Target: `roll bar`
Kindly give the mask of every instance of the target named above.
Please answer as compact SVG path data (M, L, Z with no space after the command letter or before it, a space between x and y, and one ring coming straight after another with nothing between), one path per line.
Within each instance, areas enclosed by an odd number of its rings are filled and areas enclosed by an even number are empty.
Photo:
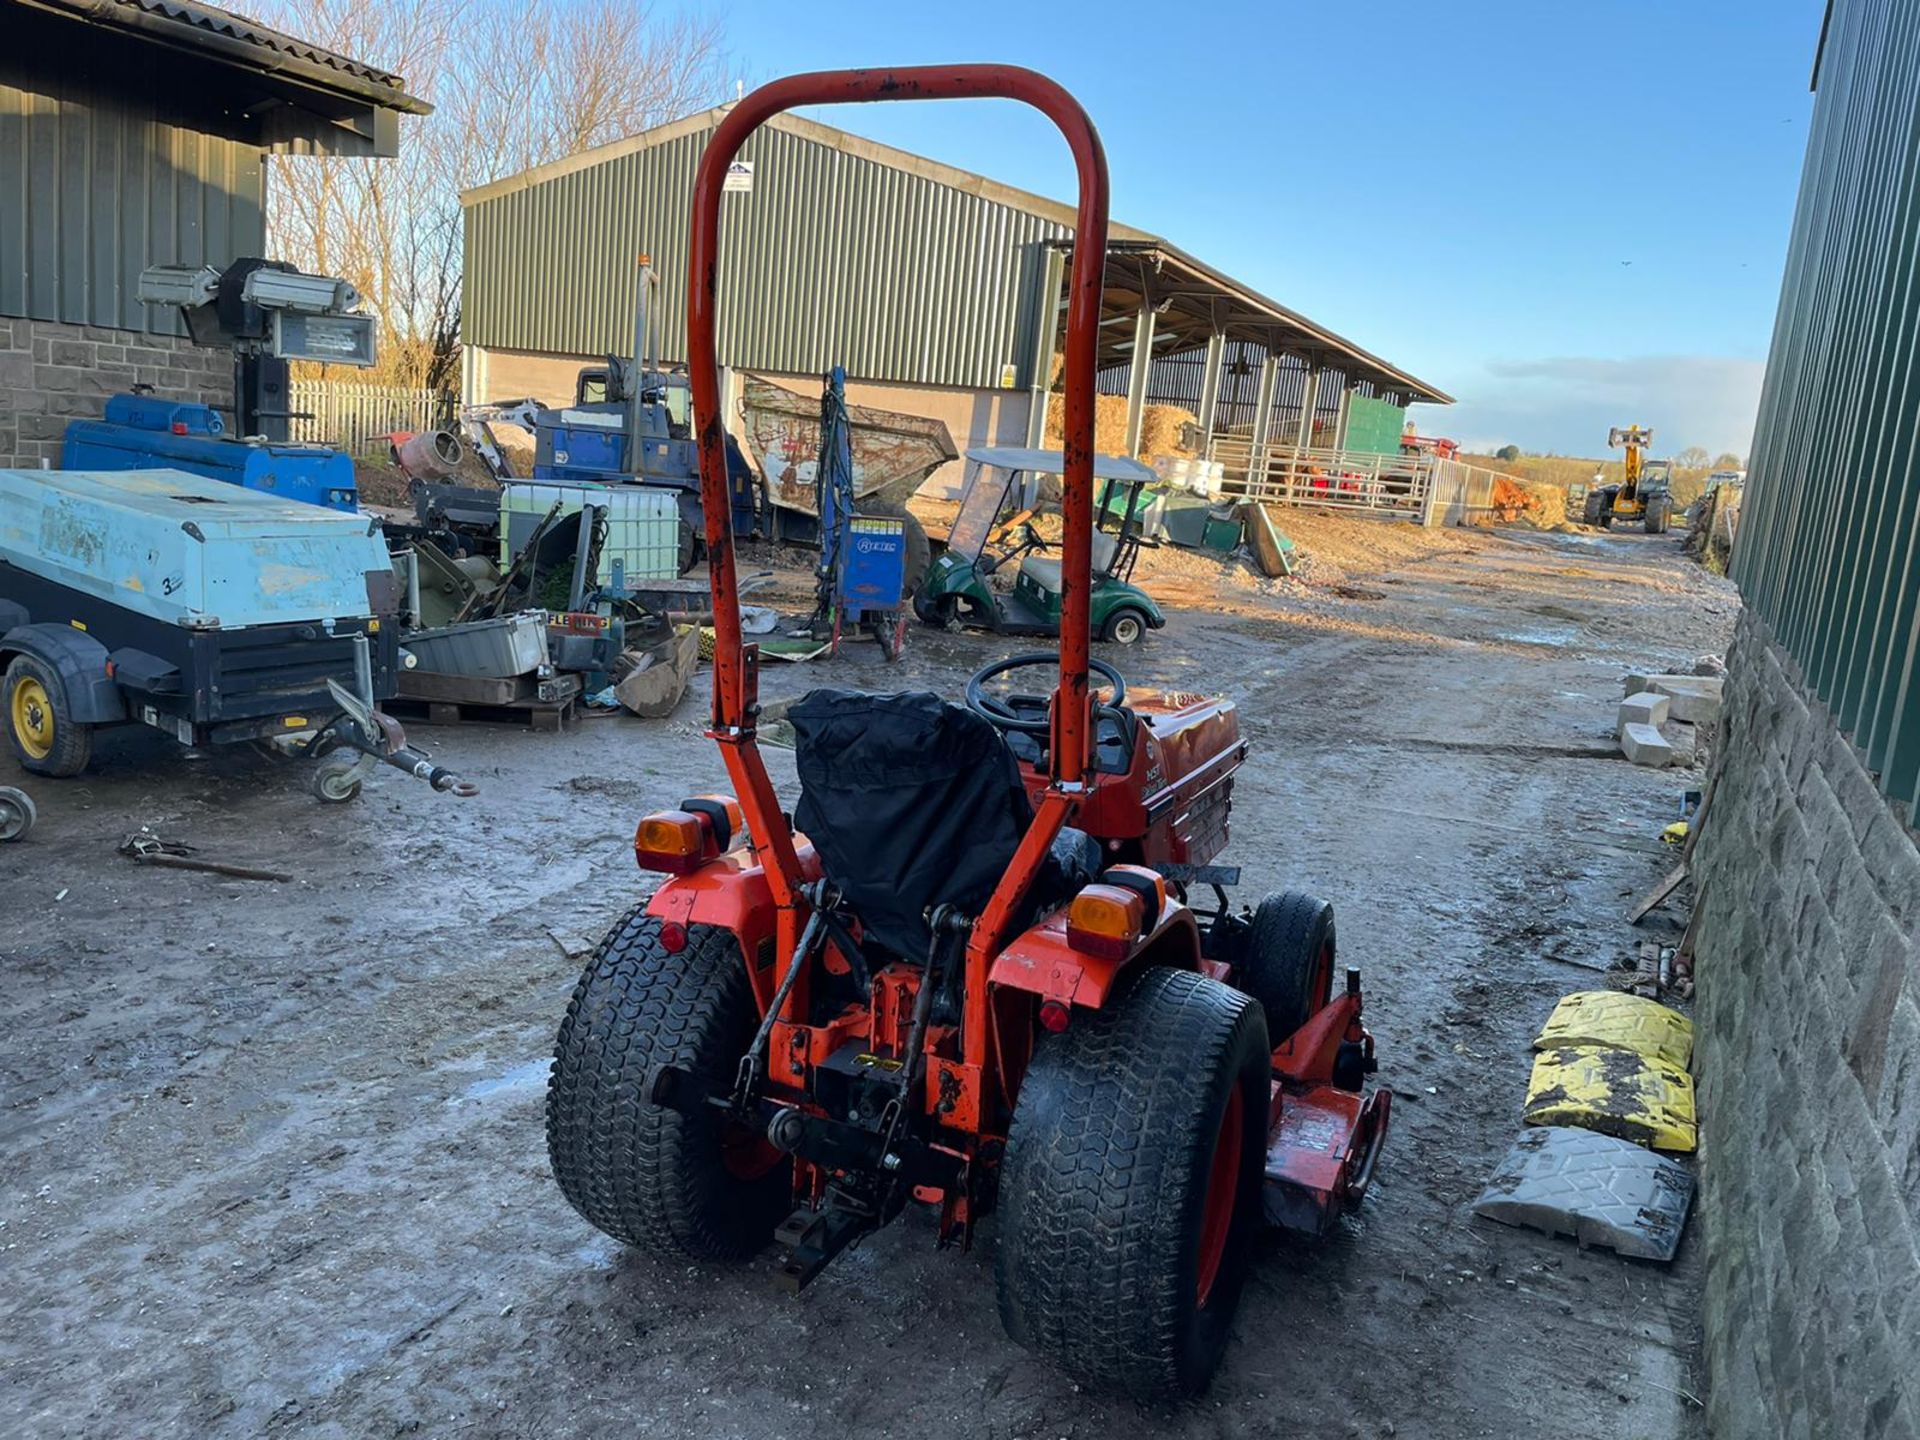
M1095 363L1108 227L1109 186L1104 152L1091 121L1074 97L1048 78L1020 67L974 64L809 73L772 81L740 99L717 127L702 157L695 182L689 251L688 360L715 628L714 737L723 744L750 750L757 699L757 648L743 644L726 465L716 343L719 229L726 172L748 136L765 121L799 105L999 97L1030 104L1052 120L1070 145L1078 175L1079 195L1065 340L1062 607L1058 684L1053 705L1050 765L1054 787L1078 791L1092 770L1092 723L1088 681L1092 490L1095 419Z

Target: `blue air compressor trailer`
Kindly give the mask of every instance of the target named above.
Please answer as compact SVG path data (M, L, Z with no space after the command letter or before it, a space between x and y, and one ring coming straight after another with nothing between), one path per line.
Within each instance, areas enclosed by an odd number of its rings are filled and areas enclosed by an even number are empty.
M378 520L280 498L176 469L106 471L0 471L0 701L8 740L23 769L53 778L79 774L90 761L94 733L102 727L141 722L193 747L268 740L279 753L319 760L312 786L325 801L350 800L377 760L445 789L470 794L472 788L409 747L399 726L377 706L395 692L398 650L394 575Z

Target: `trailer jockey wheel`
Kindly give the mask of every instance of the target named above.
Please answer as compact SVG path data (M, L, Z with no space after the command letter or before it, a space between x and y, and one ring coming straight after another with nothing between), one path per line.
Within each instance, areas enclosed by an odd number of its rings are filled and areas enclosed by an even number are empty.
M1261 1218L1270 1058L1265 1021L1252 998L1193 972L1151 966L1102 1010L1075 1013L1066 1031L1042 1037L1016 1103L1000 1184L1001 1238L995 1261L999 1306L1009 1336L1083 1379L1148 1400L1198 1392L1207 1384L1222 1355L1245 1273L1249 1242Z
M3 694L9 741L21 766L29 772L62 779L80 774L91 760L92 727L74 720L63 683L51 667L33 656L20 654L8 665L0 690Z
M373 757L357 751L337 751L315 762L314 770L309 782L310 791L324 803L334 804L350 802L360 794L364 780L377 763Z
M31 830L37 818L37 810L30 796L17 788L0 786L0 842L21 840Z

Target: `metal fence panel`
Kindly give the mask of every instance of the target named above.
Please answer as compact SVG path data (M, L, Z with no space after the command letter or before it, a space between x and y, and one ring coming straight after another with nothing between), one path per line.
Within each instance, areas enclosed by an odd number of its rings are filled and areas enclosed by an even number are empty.
M451 394L430 390L314 379L293 379L290 388L291 408L297 416L289 424L291 440L326 445L356 456L384 450L387 435L395 431L418 432L440 428L451 423L456 399Z
M1747 602L1799 664L1807 688L1830 706L1839 729L1852 736L1890 799L1920 805L1920 449L1920 58L1920 0L1833 0L1815 79L1817 95L1732 569Z

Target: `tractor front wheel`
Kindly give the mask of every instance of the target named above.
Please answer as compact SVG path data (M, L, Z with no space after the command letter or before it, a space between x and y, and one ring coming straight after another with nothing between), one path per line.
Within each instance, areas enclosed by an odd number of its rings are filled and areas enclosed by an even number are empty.
M1277 1046L1303 1026L1330 999L1336 960L1336 929L1332 904L1302 892L1285 892L1265 897L1254 911L1247 934L1244 959L1234 981L1262 1005L1271 1039Z
M547 1099L547 1140L552 1171L565 1197L582 1216L609 1235L647 1251L710 1260L746 1259L764 1247L791 1204L791 1162L757 1133L714 1113L689 1114L651 1104L648 1095L649 1078L662 1063L685 1071L691 1096L727 1090L759 1019L737 941L731 932L714 926L688 925L677 950L666 947L661 922L637 906L616 922L584 970L559 1031Z
M1103 1010L1074 1013L1066 1031L1043 1037L1017 1098L1000 1183L1001 1234L995 1263L999 1308L1008 1336L1091 1384L1148 1399L1197 1393L1207 1386L1220 1360L1245 1276L1248 1248L1261 1214L1270 1058L1262 1012L1248 997L1205 976L1157 967L1147 970Z

